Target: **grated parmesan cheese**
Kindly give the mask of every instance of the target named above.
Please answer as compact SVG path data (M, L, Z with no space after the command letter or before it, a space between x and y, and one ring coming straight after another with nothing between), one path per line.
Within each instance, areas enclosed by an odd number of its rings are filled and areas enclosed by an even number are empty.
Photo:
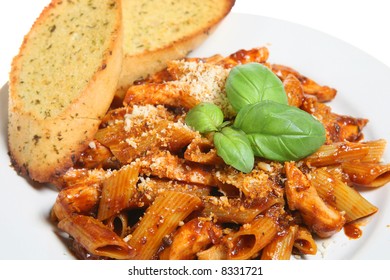
M92 149L96 149L96 143L94 141L90 141L92 142L89 142L89 147Z
M137 148L137 143L133 140L135 139L126 138L125 140L127 144L135 149Z
M149 105L134 105L131 113L128 113L124 115L124 129L126 132L130 132L131 128L135 125L140 125L146 121L148 121L152 120L162 112L162 106L155 106L151 105L147 104Z
M181 73L180 74L177 81L172 81L176 86L189 88L189 95L190 95L200 102L208 102L213 103L221 108L226 118L232 118L236 114L229 102L225 90L225 85L227 77L231 69L226 69L219 65L201 62L191 62L182 60L174 62Z

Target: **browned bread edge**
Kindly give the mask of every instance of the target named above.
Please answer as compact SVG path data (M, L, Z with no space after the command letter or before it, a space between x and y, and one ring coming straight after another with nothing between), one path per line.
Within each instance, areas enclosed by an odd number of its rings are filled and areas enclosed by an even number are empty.
M15 91L20 64L23 59L23 52L29 42L29 36L36 26L46 19L51 10L61 1L53 0L42 12L30 31L25 37L19 53L14 59L12 63L10 76L9 105L8 144L12 163L16 171L33 179L40 182L49 182L72 166L82 152L93 138L98 128L100 121L108 109L113 98L121 69L123 33L121 18L121 7L118 8L118 21L112 34L109 45L103 56L101 67L94 74L87 86L71 104L56 117L43 119L23 110L22 102ZM119 6L121 1L116 1Z

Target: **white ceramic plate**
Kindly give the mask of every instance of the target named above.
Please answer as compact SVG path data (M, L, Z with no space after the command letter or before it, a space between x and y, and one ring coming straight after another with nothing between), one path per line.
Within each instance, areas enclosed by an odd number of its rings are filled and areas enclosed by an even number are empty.
M357 49L339 40L309 28L287 22L256 16L237 14L230 14L216 31L192 56L207 56L219 53L226 55L243 48L247 49L260 46L267 45L270 51L270 62L288 65L322 84L328 85L338 89L338 95L331 105L335 112L370 119L369 123L365 130L365 140L384 138L390 142L390 114L388 109L390 101L390 69L383 64ZM49 223L49 213L57 195L56 190L49 186L35 184L17 175L11 167L7 149L7 96L8 86L6 85L1 89L0 100L1 112L0 135L0 221L1 225L0 236L0 259L69 259L73 258L53 226ZM315 259L390 259L390 195L390 185L379 189L363 191L363 195L381 210L369 219L369 223L362 228L363 236L357 240L349 240L342 231L330 239L318 241L319 251ZM388 151L383 159L390 162L390 155Z

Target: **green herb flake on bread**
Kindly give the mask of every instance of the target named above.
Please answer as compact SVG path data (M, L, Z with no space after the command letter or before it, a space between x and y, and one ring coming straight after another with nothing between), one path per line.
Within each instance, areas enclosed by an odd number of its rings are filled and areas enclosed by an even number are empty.
M8 136L9 150L13 165L18 172L40 182L47 182L71 167L81 152L85 149L97 130L101 119L109 107L114 96L121 69L123 34L121 1L111 0L75 0L69 1L53 0L43 11L26 36L18 54L13 61L10 74L9 91L9 115Z

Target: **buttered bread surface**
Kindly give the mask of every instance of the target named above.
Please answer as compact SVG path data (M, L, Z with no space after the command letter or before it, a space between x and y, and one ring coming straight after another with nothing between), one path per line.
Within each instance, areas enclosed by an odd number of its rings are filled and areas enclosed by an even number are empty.
M18 55L14 58L10 75L9 124L9 147L12 160L17 170L37 181L46 182L72 165L79 152L84 149L95 133L102 117L108 109L114 94L121 68L122 54L122 39L121 2L114 0L92 0L62 1L56 0L45 8L25 38Z

